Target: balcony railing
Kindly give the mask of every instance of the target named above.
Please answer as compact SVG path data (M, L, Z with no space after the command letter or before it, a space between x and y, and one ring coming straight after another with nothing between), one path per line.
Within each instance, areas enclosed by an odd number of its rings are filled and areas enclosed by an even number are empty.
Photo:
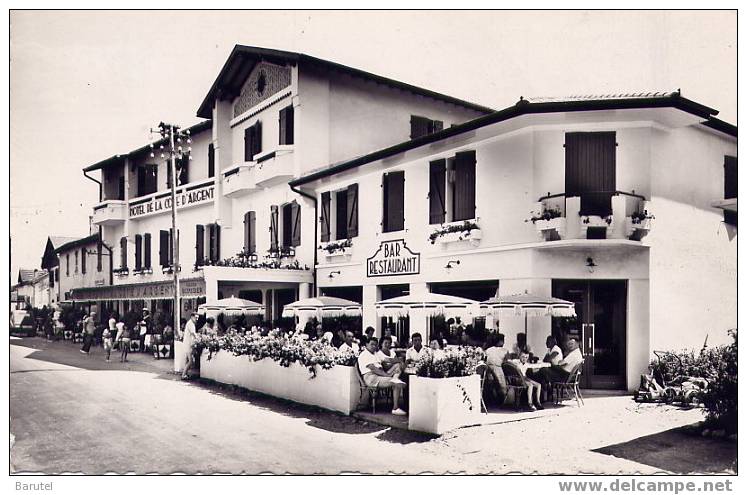
M542 239L548 241L566 239L622 239L641 240L650 230L652 216L648 210L648 203L645 197L634 192L616 191L594 191L589 193L574 194L566 193L548 194L540 198L533 211L531 220Z
M223 194L228 197L238 197L249 193L257 189L255 169L256 165L242 163L223 172Z
M293 177L295 173L294 171L293 148L289 145L284 145L275 150L255 156L255 178L257 186L267 187L287 181Z
M93 213L92 222L97 225L113 225L119 223L124 222L127 216L127 202L120 200L105 200L94 206Z

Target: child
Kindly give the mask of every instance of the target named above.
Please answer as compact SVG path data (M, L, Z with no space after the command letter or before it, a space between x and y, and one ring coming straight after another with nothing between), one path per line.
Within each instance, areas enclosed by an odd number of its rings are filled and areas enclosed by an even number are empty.
M105 328L102 333L103 345L104 349L106 353L106 361L109 362L110 360L110 356L113 345L112 341L113 337L112 338L112 333L109 328Z
M121 353L120 362L127 362L127 355L129 351L130 343L130 331L123 322L118 322L116 326L118 330L117 332L116 341L119 342Z
M520 352L518 361L513 361L516 366L524 376L527 387L528 401L530 410L535 411L538 409L545 409L541 404L541 384L525 375L528 369L529 352L524 350Z

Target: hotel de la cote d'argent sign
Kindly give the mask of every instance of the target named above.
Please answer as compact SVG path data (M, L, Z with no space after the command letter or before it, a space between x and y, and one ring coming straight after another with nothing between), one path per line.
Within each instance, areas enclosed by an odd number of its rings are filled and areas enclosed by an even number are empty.
M367 277L380 277L404 275L412 275L420 273L420 253L416 253L409 249L403 240L392 240L390 241L383 241L373 256L367 259Z
M179 209L209 202L214 199L214 184L211 180L210 182L185 189L177 190L176 196L176 207ZM171 196L169 192L140 201L136 200L131 202L129 208L129 217L133 218L171 211Z

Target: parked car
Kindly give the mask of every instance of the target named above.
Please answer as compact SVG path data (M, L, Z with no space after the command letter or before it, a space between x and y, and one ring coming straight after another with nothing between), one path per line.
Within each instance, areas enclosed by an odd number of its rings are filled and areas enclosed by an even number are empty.
M24 310L11 310L9 331L10 335L31 336L35 335L34 323L32 318L28 311Z

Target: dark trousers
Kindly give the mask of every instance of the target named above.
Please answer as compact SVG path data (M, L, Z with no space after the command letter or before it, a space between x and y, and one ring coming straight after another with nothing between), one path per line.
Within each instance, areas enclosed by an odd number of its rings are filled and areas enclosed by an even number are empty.
M89 352L91 346L93 341L93 335L88 333L84 333L83 338L83 345L82 350L85 352Z
M566 371L558 366L552 366L550 367L542 368L537 372L535 372L531 377L544 385L556 382L566 382L570 374L570 373Z

